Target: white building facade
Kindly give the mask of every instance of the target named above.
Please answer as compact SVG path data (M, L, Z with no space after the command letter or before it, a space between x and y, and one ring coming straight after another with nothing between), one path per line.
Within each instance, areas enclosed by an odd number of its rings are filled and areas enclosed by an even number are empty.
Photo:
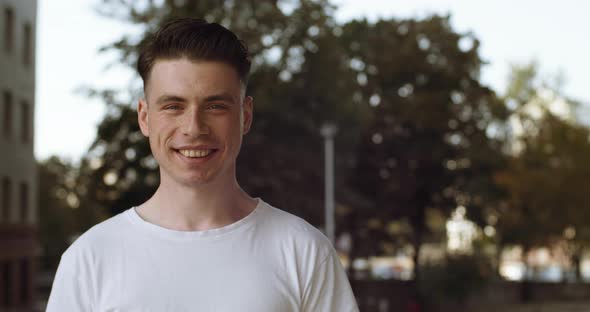
M36 162L34 156L35 75L37 0L0 0L0 311L32 311L35 298L33 283L38 260L39 249L37 223L38 214L37 203L37 183Z

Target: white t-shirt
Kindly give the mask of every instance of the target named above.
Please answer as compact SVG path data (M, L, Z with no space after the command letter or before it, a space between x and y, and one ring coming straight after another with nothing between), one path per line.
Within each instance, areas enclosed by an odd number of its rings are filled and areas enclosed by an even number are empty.
M95 226L78 238L62 256L53 285L47 308L49 312L79 311L112 312L182 311L233 312L354 312L358 310L348 279L330 242L323 234L302 219L273 207L259 199L256 209L243 219L226 226L210 230L189 232L171 230L146 222L132 208Z

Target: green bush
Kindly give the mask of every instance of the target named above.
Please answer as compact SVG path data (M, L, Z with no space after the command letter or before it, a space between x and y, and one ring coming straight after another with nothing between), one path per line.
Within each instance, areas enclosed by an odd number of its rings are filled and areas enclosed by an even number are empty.
M433 303L444 303L449 302L458 303L462 303L471 295L482 289L486 285L493 273L493 270L489 260L483 256L471 255L448 255L443 263L426 265L421 268L420 288L422 293L427 301Z

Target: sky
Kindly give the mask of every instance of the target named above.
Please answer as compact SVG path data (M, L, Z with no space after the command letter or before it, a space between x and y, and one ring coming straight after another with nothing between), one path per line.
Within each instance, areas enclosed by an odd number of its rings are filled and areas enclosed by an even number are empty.
M365 17L372 21L390 17L401 18L424 17L430 14L451 14L451 23L456 31L463 33L471 32L481 41L480 54L487 63L482 70L482 81L501 94L505 89L511 63L522 64L535 60L540 64L541 75L550 76L561 73L565 79L562 92L590 107L590 78L587 72L590 68L590 43L585 32L590 28L590 1L578 0L521 0L517 1L503 0L490 1L472 0L332 0L337 6L336 19L341 22L354 18ZM98 52L99 48L112 42L129 33L137 33L137 29L127 24L99 16L94 9L99 0L60 1L39 0L37 28L37 67L35 135L36 139L35 154L37 159L42 160L54 155L75 161L83 155L95 137L97 126L105 112L104 104L77 91L85 86L125 88L135 77L135 73L117 64L115 55Z

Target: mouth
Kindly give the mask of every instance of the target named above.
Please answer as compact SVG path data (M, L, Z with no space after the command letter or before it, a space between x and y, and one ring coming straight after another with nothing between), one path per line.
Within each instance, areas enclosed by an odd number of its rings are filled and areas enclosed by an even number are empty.
M215 155L218 150L219 149L175 149L174 151L182 158L188 161L203 161L211 158Z
M177 150L179 153L188 158L203 158L215 152L217 150L212 149L198 150L193 150L184 149L180 150Z

